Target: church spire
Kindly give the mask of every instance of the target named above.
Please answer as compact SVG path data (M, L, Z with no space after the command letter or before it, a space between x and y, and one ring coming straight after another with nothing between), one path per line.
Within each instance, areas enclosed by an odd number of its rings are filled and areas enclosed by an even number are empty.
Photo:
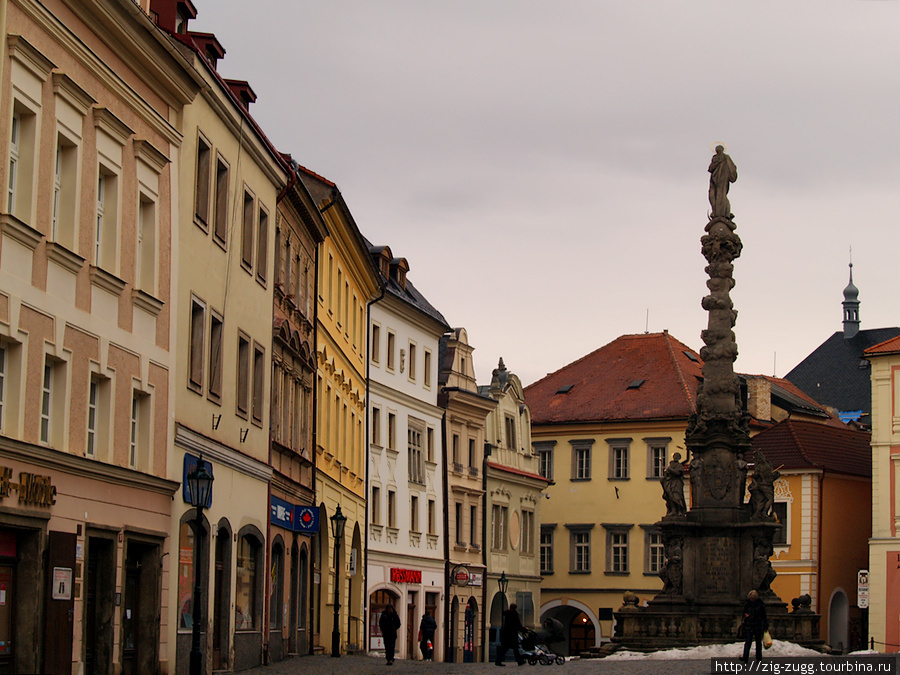
M853 282L852 271L853 264L852 259L849 264L850 272L850 277L848 285L843 292L844 297L843 304L843 330L844 338L847 339L854 337L859 331L860 324L859 313L859 307L860 303L858 299L859 291Z

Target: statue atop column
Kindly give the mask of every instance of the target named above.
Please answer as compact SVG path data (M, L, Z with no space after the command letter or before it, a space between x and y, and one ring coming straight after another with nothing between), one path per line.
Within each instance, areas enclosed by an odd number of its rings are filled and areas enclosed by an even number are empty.
M730 204L727 197L730 185L737 180L737 171L735 163L724 151L724 146L718 144L708 170L710 174L709 200L711 207L711 219L719 217L731 219Z

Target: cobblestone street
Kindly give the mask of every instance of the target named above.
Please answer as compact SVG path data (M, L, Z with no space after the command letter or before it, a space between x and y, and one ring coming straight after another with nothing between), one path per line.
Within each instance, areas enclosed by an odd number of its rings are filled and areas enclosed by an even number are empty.
M420 675L497 675L504 673L511 675L584 675L600 673L606 675L632 674L637 675L692 675L710 672L710 659L694 660L633 660L573 659L562 665L543 666L539 665L517 667L514 662L506 664L505 670L498 671L495 665L488 663L449 663L397 660L388 668L382 658L362 656L346 656L336 659L326 656L307 656L245 671L246 675L406 675L414 673Z

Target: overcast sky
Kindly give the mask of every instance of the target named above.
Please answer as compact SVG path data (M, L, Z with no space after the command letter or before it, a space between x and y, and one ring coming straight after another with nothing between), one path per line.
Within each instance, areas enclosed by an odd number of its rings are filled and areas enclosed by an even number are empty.
M497 0L407 1L195 0L199 15L190 28L215 33L227 51L218 68L225 77L248 80L259 98L250 110L279 149L338 184L364 236L410 262L409 278L453 326L464 326L475 349L478 382L487 384L500 356L526 385L625 334L666 330L696 350L708 317L700 306L707 278L699 241L708 217L708 167L715 143L724 143L740 174L729 195L745 252L735 263L738 372L783 375L841 326L841 303L852 245L854 283L860 288L862 328L900 326L900 3L896 0L657 0Z

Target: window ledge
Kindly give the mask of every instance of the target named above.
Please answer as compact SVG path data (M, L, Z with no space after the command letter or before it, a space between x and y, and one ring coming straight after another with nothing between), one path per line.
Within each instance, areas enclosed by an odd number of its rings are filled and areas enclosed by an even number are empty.
M629 576L630 572L622 572L606 571L603 573L607 576L613 576L624 577Z
M11 214L3 213L0 217L0 233L5 234L33 251L43 238L42 234Z
M137 289L133 289L132 294L133 304L148 313L155 317L159 315L163 307L163 302L150 294L144 291Z
M573 482L587 482L592 481L590 477L586 478L571 478L570 481Z
M591 570L570 570L569 574L576 575L587 575L591 574Z
M48 258L70 272L76 274L80 271L86 261L85 259L57 242L47 241L46 248Z
M126 282L111 273L106 271L99 267L92 265L90 269L90 276L92 285L96 286L116 296L120 296L126 286Z
M610 477L607 479L611 482L625 482L630 481L630 477Z

